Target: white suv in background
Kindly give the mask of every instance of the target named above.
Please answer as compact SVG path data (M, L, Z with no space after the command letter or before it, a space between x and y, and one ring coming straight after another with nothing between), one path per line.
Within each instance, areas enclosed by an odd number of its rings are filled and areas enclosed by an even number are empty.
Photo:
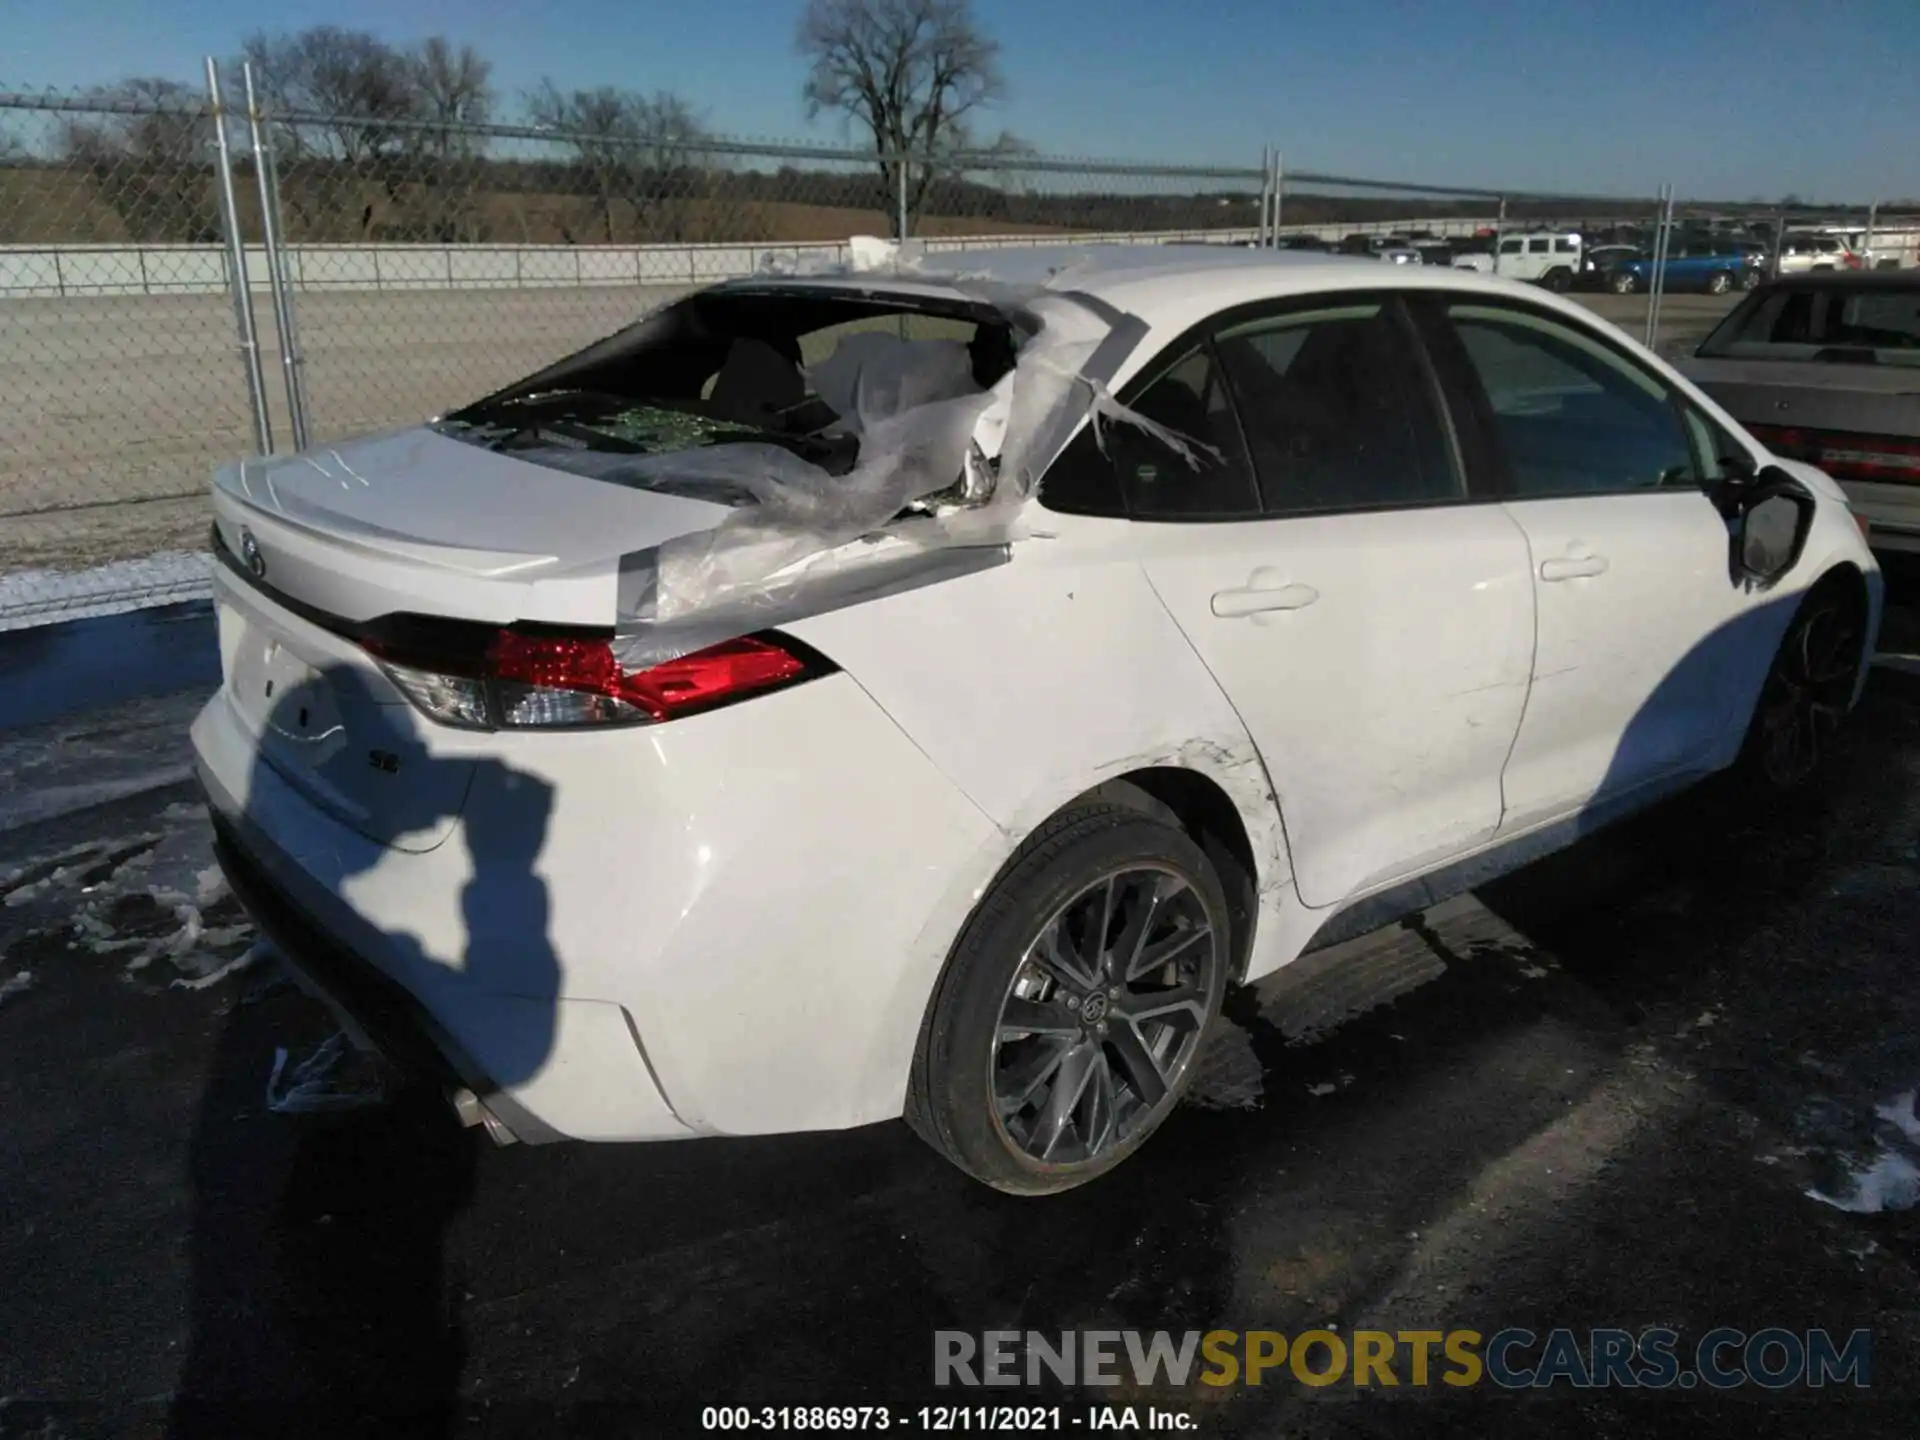
M1861 263L1844 239L1836 235L1806 231L1790 232L1785 235L1778 259L1778 273L1784 275L1859 268Z
M1471 254L1455 257L1455 268L1470 269L1507 278L1538 283L1557 291L1571 289L1580 264L1583 242L1579 232L1560 231L1503 235L1492 254Z

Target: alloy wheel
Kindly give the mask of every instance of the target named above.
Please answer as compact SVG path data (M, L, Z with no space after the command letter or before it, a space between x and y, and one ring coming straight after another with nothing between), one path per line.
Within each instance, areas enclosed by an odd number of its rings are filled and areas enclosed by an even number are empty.
M1096 1161L1169 1110L1202 1042L1212 997L1218 992L1223 950L1200 896L1187 879L1169 868L1137 865L1112 872L1080 891L1049 919L1028 946L1002 1002L990 1070L995 1121L1012 1147L1049 1166Z
M1801 617L1786 639L1769 680L1760 713L1761 764L1768 780L1782 789L1797 785L1817 768L1826 743L1842 722L1855 680L1862 633L1852 609L1836 602L1822 605Z

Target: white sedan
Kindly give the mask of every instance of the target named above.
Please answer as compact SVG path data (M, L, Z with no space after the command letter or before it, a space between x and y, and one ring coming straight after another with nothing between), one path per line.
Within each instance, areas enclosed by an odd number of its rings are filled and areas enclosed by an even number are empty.
M733 282L700 293L475 405L415 430L227 468L214 482L217 605L225 681L193 727L222 861L244 902L359 1041L443 1076L460 1109L500 1139L633 1141L839 1128L903 1117L955 1164L1001 1190L1036 1195L1089 1181L1136 1150L1177 1105L1226 987L1489 877L1718 770L1745 765L1755 787L1800 784L1859 691L1880 614L1880 575L1840 490L1816 468L1771 456L1705 394L1604 321L1539 290L1454 270L1259 250L1145 248L982 253Z

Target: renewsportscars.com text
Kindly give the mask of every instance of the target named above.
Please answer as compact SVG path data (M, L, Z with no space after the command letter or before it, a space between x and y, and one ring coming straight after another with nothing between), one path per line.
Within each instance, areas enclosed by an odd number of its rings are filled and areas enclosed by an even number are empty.
M1162 1385L1257 1386L1268 1383L1397 1387L1496 1385L1505 1388L1694 1388L1868 1386L1871 1382L1871 1332L1767 1328L1750 1332L1722 1326L1689 1341L1668 1328L1534 1331L1511 1327L1486 1336L1474 1330L1308 1330L1291 1335L1276 1331L937 1331L934 1338L933 1379L937 1387Z

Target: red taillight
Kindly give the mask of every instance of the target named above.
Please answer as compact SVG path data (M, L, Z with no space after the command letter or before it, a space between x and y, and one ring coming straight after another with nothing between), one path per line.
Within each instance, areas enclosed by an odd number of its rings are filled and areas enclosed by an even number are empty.
M1920 484L1920 438L1826 431L1767 425L1754 425L1747 427L1775 453L1818 466L1837 479L1900 484Z
M622 702L659 721L787 682L806 672L806 663L773 642L751 637L729 641L639 671L623 672L608 641L532 636L509 630L500 632L488 650L488 670L498 679L534 687L597 695Z
M364 642L388 675L416 706L438 721L467 728L544 728L653 723L721 705L831 669L780 637L740 637L637 671L622 668L608 636L544 633L528 628L493 631L479 655L466 645L442 652L410 646L404 651L377 641Z

